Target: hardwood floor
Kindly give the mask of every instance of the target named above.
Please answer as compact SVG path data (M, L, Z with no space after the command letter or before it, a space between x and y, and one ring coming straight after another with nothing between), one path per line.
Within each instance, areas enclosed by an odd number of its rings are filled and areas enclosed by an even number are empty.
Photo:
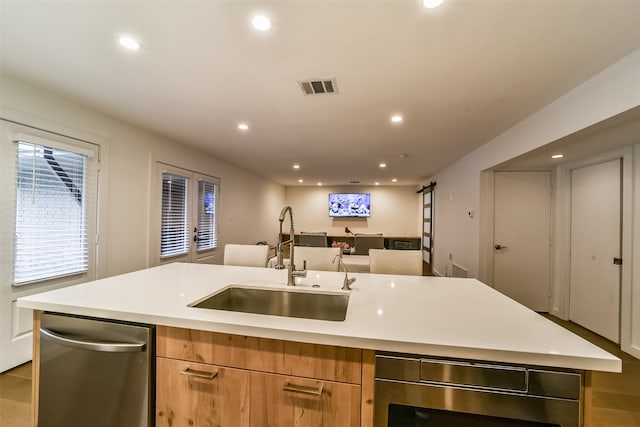
M547 314L548 318L623 360L622 361L622 373L593 372L591 376L592 393L585 403L585 427L640 427L640 360L633 357L621 351L618 345L576 324L558 319Z
M434 273L433 275L431 264L423 261L423 276L434 276Z
M585 415L585 427L640 427L640 361L622 352L617 345L573 323L560 320L552 316L546 316L550 319L622 359L623 365L623 372L619 374L612 373L594 372L591 377L591 383L592 391L586 402ZM4 373L0 375L0 427L29 427L31 417L31 363L27 363Z
M30 425L31 417L31 402L32 398L31 393L31 363L29 362L4 373L0 375L0 426L5 427L26 427Z

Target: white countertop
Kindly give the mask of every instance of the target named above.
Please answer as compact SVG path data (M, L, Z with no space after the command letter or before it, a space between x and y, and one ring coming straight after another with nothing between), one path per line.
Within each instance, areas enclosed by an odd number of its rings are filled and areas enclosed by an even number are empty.
M21 298L17 302L19 307L82 315L269 338L377 350L579 369L620 372L622 363L619 359L474 279L355 274L357 281L353 284L346 318L343 322L314 320L195 308L186 305L231 284L244 284L285 288L287 271L262 268L175 263ZM299 285L305 288L317 283L325 290L339 290L345 273L310 271Z

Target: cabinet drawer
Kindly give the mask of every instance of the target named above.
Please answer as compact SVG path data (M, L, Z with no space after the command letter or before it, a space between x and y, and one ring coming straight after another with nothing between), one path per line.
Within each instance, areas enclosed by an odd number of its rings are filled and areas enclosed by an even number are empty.
M315 380L265 373L251 372L251 427L280 427L285 426L308 427L360 427L360 411L361 393L360 386L349 384Z
M206 364L157 357L156 362L156 426L210 426L214 425L249 427L249 395L250 373L246 371Z
M156 334L157 356L187 360L258 371L315 378L357 384L361 383L362 350L350 348L244 336L172 327L158 326Z

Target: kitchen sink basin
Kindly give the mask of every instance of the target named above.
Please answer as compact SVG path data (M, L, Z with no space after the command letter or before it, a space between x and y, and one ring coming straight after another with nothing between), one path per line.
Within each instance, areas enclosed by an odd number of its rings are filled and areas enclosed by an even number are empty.
M349 297L349 293L329 292L315 292L306 290L262 288L237 285L231 285L211 295L188 305L191 307L281 316L332 321L345 321Z

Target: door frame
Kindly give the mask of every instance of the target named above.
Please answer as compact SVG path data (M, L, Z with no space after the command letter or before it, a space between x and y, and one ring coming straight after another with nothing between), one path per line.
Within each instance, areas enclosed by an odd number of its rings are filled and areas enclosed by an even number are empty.
M97 146L98 171L96 176L95 223L95 233L93 271L89 280L94 280L107 277L108 265L108 223L107 219L108 203L109 153L110 142L106 137L62 124L53 122L38 116L8 108L3 108L0 126L0 135L10 135L16 132L24 132L63 143L77 141ZM88 279L87 278L74 280L51 280L14 287L8 282L0 283L0 346L5 336L23 348L18 355L8 348L0 359L0 372L28 361L32 358L33 315L31 309L19 308L15 306L15 301L19 298L74 285ZM13 176L5 182L6 175L0 178L0 194L4 196L9 193L14 198L15 184ZM0 210L0 218L8 224L7 220L14 221L15 212L13 204L4 204ZM0 140L0 152L3 165L16 163L13 154L3 158L9 151ZM6 258L9 253L13 256L13 250L9 252L0 249L0 261L4 267L13 263L12 259ZM12 167L1 172L14 171Z
M570 258L571 236L571 170L617 159L622 159L622 195L621 218L622 222L621 245L621 254L623 261L621 268L620 311L620 340L622 350L640 358L640 348L632 346L631 336L632 332L632 276L633 204L633 146L628 146L619 149L603 153L581 160L561 165L557 169L555 188L555 195L556 207L553 220L557 232L552 237L553 259L555 259L555 268L552 277L552 295L551 314L565 320L569 318L570 290Z
M219 210L220 190L220 178L166 162L152 159L152 163L150 168L149 217L148 238L147 267L151 267L174 262L215 263L220 243L220 214ZM159 257L160 249L161 221L160 217L162 198L162 171L184 176L188 179L188 214L191 220L197 221L197 188L197 184L201 178L216 184L216 226L218 237L216 247L199 251L195 248L192 240L193 232L189 232L192 236L189 241L189 252L183 255L177 255L163 259Z
M494 288L494 258L495 252L494 248L495 194L495 172L550 172L551 195L550 202L550 240L551 244L549 269L550 280L549 314L553 307L552 303L555 290L553 278L555 265L554 250L555 222L556 200L556 192L555 188L557 175L556 170L547 168L548 169L531 169L527 170L505 169L501 170L493 169L482 171L480 175L480 234L479 273L478 279Z

